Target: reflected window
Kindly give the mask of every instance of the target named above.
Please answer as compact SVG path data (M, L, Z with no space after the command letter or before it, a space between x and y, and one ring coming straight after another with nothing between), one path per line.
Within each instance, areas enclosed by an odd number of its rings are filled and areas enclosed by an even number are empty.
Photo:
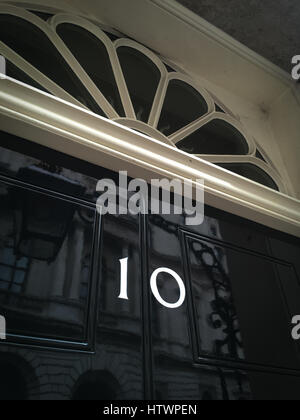
M204 115L208 112L208 106L205 100L199 92L191 86L184 82L179 80L170 80L160 119L157 129L167 136L172 134Z
M123 107L110 60L106 47L97 37L90 32L79 26L73 24L65 23L59 25L56 30L58 34L93 81L112 106L118 113L121 116L125 116Z
M203 126L198 130L181 141L177 145L178 148L188 153L194 154L221 155L246 155L249 151L249 147L247 142L243 135L234 127L224 120L216 119Z
M146 123L148 122L153 103L161 76L159 69L156 66L147 56L132 48L128 47L119 47L117 51L120 62L127 86L133 105L137 119Z
M13 293L22 293L24 289L29 267L30 261L27 257L17 257L13 247L13 243L10 239L7 246L3 248L0 252L0 290L9 291Z
M102 111L93 99L57 50L45 34L38 27L19 17L10 15L0 14L0 40L41 72L52 80L80 102L96 113L104 115Z
M70 203L58 201L54 207L53 202L53 198L48 197L44 197L37 193L30 193L27 191L21 191L17 189L10 194L15 203L15 210L14 208L16 235L15 239L16 243L16 252L21 255L50 263L57 258L69 229L70 223L75 215L76 206Z
M248 163L223 163L218 165L226 169L244 177L261 184L274 190L279 191L279 187L271 177L262 169L255 165Z

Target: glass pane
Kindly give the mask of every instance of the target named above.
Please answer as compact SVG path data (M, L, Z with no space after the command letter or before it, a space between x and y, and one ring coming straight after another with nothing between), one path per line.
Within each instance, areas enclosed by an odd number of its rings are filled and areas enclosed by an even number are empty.
M169 65L165 63L164 64L165 66L168 72L169 73L173 73L177 71Z
M13 293L17 293L18 294L22 292L22 286L17 284L12 284L11 289L10 287L10 291Z
M16 262L16 264L17 268L21 268L23 269L27 268L27 266L29 262L28 258L20 257L22 258L19 258Z
M49 13L44 12L34 11L35 10L31 10L29 11L42 19L46 21L54 15Z
M0 232L0 243L9 246L13 243L15 254L24 259L24 255L30 259L30 263L22 270L15 268L11 290L0 292L0 313L6 316L8 328L8 333L75 341L86 341L86 323L89 299L88 294L83 299L80 295L80 287L84 269L88 266L90 274L92 267L92 255L94 222L95 212L84 207L74 204L71 213L69 203L57 198L50 197L0 183L0 225L3 227ZM8 269L0 265L0 274L9 280L11 276L12 269ZM0 246L0 259L2 260L6 249ZM46 206L49 212L44 212ZM88 280L90 287L90 276Z
M233 126L225 121L219 119L215 119L202 127L198 130L181 141L177 145L178 148L188 153L194 154L221 155L246 155L249 151L249 147L247 142L243 135Z
M137 119L147 123L149 118L155 96L161 76L159 69L156 66L149 58L140 52L132 48L126 47L120 47L117 51L122 69L127 85L128 90L133 104Z
M103 112L93 99L65 61L45 34L39 28L25 20L15 16L0 14L0 40L44 74L60 86L80 102L88 107L94 112L104 116Z
M218 165L226 169L244 177L266 186L272 189L279 191L278 187L274 180L264 171L260 168L255 165L248 163L223 163Z
M8 290L10 286L10 282L6 281L5 281L0 278L0 290Z
M26 272L17 270L16 272L15 270L14 278L13 282L18 285L22 285L24 283L25 279L25 273Z
M103 31L111 40L112 41L114 42L115 41L118 39L119 39L123 36L119 35L118 35L114 33L106 31L108 30L103 30Z
M0 278L2 281L9 282L11 279L12 273L12 269L3 265L0 265Z
M36 88L40 90L48 93L48 91L38 83L21 70L8 60L6 60L6 75L17 80L21 82Z
M16 258L12 247L3 247L2 251L0 255L0 262L7 265L13 266Z
M177 80L171 80L168 87L158 127L159 131L168 136L191 123L208 112L208 106L205 100L198 91L183 81Z
M258 149L257 149L256 153L256 157L261 160L267 163L265 159Z
M58 34L93 81L112 106L120 116L125 116L123 107L109 57L108 53L104 44L95 36L90 32L74 24L65 23L57 26L57 32Z
M215 104L216 112L225 113L225 111L217 104Z

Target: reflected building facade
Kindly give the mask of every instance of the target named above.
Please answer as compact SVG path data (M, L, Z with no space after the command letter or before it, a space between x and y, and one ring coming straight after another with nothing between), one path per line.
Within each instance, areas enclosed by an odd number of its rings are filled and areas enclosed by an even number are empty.
M299 365L298 351L286 332L286 307L293 308L299 285L290 266L277 258L283 255L283 245L274 234L255 230L245 222L207 208L204 225L187 229L184 216L99 216L95 207L97 197L94 189L98 179L107 175L106 171L39 146L32 154L29 142L23 141L23 152L15 151L19 139L2 132L0 162L1 191L0 229L0 307L7 320L7 341L0 346L1 392L2 399L58 399L135 400L145 399L170 400L245 400L264 397L266 391L260 386L264 382L268 388L279 380L290 386L289 372ZM184 280L188 298L181 307L171 310L158 303L150 289L150 276L158 267L170 267ZM179 294L178 285L171 276L162 273L157 280L159 293L166 302L177 302ZM120 262L124 258L128 258L128 300L118 299L120 288ZM276 324L268 335L260 322L263 311L266 323L276 319ZM290 247L289 258L296 264L297 247L286 242L284 248ZM278 387L269 391L272 398L280 398L287 392ZM74 167L84 168L83 174L74 171Z

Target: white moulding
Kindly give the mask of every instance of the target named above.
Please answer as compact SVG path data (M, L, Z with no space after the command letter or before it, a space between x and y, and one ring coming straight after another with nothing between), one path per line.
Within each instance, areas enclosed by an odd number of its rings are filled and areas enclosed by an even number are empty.
M6 72L6 61L4 57L0 55L0 78L5 78Z
M300 201L246 179L198 158L134 131L77 106L61 100L9 78L0 80L0 122L2 130L56 150L115 171L127 170L131 177L142 177L148 181L154 178L162 177L194 180L205 179L205 200L206 204L300 238Z

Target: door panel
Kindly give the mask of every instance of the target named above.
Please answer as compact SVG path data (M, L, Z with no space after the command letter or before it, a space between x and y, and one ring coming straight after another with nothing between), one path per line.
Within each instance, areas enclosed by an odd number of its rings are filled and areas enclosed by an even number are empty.
M0 291L0 312L6 316L7 332L10 339L17 341L21 339L38 340L44 339L64 342L88 344L89 312L91 306L92 277L94 261L93 234L98 219L95 210L77 203L61 199L57 196L39 192L32 189L4 182L0 182Z
M300 290L294 272L291 267L278 262L267 257L230 247L223 246L219 243L209 242L187 234L186 239L188 262L196 312L199 349L199 356L204 354L217 357L229 357L233 359L241 359L259 365L289 368L298 368L300 361L298 350L291 337L290 329L291 321L291 314L296 307L296 303L300 296Z
M101 372L105 372L115 379L111 385L112 395L109 399L131 400L139 400L144 398L144 372L142 311L142 293L140 247L140 221L138 216L111 216L103 216L101 271L101 276L99 296L98 317L96 336L96 355L93 362L94 368ZM128 258L127 283L128 300L118 298L120 292L121 266L119 260ZM105 380L103 386L105 387Z

